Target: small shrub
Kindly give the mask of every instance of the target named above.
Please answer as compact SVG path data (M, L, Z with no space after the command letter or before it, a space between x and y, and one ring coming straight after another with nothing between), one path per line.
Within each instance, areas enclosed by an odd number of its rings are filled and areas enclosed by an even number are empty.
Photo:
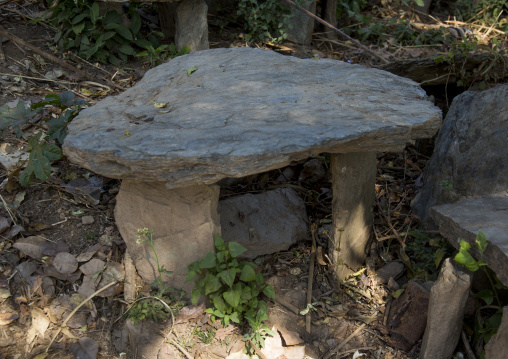
M245 336L245 340L251 340L254 344L264 347L264 338L274 333L262 322L268 319L266 302L259 298L262 293L272 300L275 296L273 288L265 283L263 276L254 263L246 261L237 261L237 257L247 250L241 245L230 241L227 246L221 237L217 235L214 242L216 253L207 253L203 259L192 263L189 267L189 272L186 281L195 280L196 287L192 292L191 300L195 306L202 295L207 295L213 307L205 310L212 315L212 320L220 319L225 327L231 322L239 324L247 322L253 331Z

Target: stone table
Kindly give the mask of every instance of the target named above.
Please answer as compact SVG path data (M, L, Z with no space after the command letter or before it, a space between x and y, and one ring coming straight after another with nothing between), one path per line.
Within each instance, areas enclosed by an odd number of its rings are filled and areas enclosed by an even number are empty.
M107 98L81 112L72 122L63 148L66 156L73 162L102 175L123 180L115 209L115 217L120 231L142 277L150 283L157 272L148 246L136 244L137 229L147 227L155 230L155 246L162 264L174 273L168 277L174 286L190 289L183 285L189 263L200 258L213 249L213 237L221 232L217 209L219 192L218 181L228 177L241 177L275 169L323 152L332 153L331 167L333 176L333 239L331 256L340 279L363 265L372 222L377 151L402 151L409 140L432 137L441 125L441 112L427 99L424 91L414 82L383 71L328 59L300 59L261 49L233 48L200 51L174 59L149 71L137 85L117 96Z

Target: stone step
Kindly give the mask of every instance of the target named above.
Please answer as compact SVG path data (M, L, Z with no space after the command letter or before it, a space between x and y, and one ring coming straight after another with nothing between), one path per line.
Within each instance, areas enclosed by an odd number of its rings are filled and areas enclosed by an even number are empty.
M440 232L454 247L459 248L459 244L462 239L470 243L473 250L472 255L478 259L480 254L476 249L475 239L479 231L484 232L488 241L488 245L484 253L484 260L488 265L497 275L503 284L508 286L508 191L480 197L464 199L456 203L444 204L430 208L430 215L434 221L438 224Z

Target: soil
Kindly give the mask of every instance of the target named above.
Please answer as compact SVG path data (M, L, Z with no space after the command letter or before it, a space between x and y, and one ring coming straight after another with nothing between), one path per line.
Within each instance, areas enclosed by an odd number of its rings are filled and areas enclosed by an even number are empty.
M157 323L147 319L135 325L126 315L132 300L122 293L123 287L113 287L112 295L96 297L83 307L59 334L60 326L67 313L87 296L75 296L84 281L80 271L56 272L58 253L70 253L74 259L86 254L88 259L79 261L81 266L92 258L108 263L125 264L125 275L135 277L127 268L125 245L116 228L113 213L120 182L98 176L63 160L53 164L53 173L46 182L37 181L25 188L15 181L22 167L0 168L1 219L5 218L6 228L0 231L0 287L3 291L0 307L0 358L184 358L184 352L194 358L239 358L244 345L242 328L231 326L224 329L200 309L190 307L189 302L177 296L170 301L173 313ZM377 212L375 240L368 261L370 270L351 279L350 285L361 288L363 295L357 295L336 284L327 265L316 264L309 334L305 316L297 313L306 307L311 243L301 242L287 251L263 257L262 269L267 282L275 288L277 300L269 302L270 328L274 328L281 336L267 341L267 346L284 353L277 357L291 357L292 342L306 346L306 358L352 358L357 351L365 358L417 358L419 348L418 342L407 352L391 347L388 330L382 329L390 293L387 287L377 284L370 273L397 255L385 246L386 240L394 238L381 215ZM11 41L1 41L6 61L0 61L0 106L14 101L39 102L46 94L70 91L92 104L106 96L113 95L135 83L146 71L146 63L132 62L119 69L111 65L91 64L65 53L65 60L84 71L97 81L77 80L75 74L63 68L63 76L51 81L43 78L50 70L62 70L60 66ZM418 179L428 157L431 143L419 143L418 152L412 144L401 154L380 154L377 190L379 205L393 209L393 222L414 225L418 222L411 215L409 203L417 189ZM0 5L1 28L48 53L62 57L52 46L54 30L40 23L32 25L28 20L41 16L44 11L40 1L8 1ZM309 217L320 223L321 233L318 244L326 254L326 228L331 202L326 190L330 185L326 181L312 185L298 183L308 205ZM340 51L323 42L316 41L311 47L303 47L290 43L263 45L286 54L303 57L324 56L358 62L370 61L352 50ZM245 46L240 29L210 26L211 47ZM265 190L279 171L243 179L242 191L257 192ZM26 149L28 135L36 129L28 127L21 139L8 132L3 133L1 142L15 149ZM223 188L223 196L237 193L239 187ZM85 88L98 96L86 97L81 91ZM139 291L146 296L150 295L150 289L145 286ZM183 307L195 312L185 317ZM408 279L404 277L398 282L402 286ZM42 255L32 252L42 248ZM73 265L72 259L62 265ZM301 170L301 163L296 165L296 171Z

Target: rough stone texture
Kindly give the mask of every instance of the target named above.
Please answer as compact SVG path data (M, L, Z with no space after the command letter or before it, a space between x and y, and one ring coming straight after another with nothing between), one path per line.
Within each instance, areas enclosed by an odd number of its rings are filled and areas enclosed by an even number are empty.
M422 342L419 359L431 359L438 358L447 359L452 357L458 342L461 334L465 305L468 297L472 279L472 274L462 270L455 266L452 260L448 258L444 262L437 280L431 289L427 320L427 324Z
M208 35L207 10L208 8L204 0L185 0L178 5L176 11L175 40L175 44L178 49L180 49L185 46L189 46L192 51L204 50L209 48Z
M390 330L390 338L387 342L394 347L405 351L409 351L414 346L424 333L426 325L429 299L429 293L422 287L415 282L409 281L402 295L393 301L391 308L389 318L387 324Z
M329 59L301 59L281 55L269 50L245 48L200 51L176 58L147 72L142 80L132 88L117 96L109 97L82 111L70 124L63 151L71 161L107 177L145 181L165 181L170 188L186 187L198 183L211 184L227 177L241 177L283 167L295 160L301 160L323 152L337 153L356 152L401 151L409 139L432 137L441 124L441 111L431 103L417 83L382 71ZM164 108L156 108L153 102L169 104ZM186 71L191 67L198 69L189 76Z
M299 177L299 181L307 182L310 183L314 183L322 179L326 175L326 171L321 160L319 159L311 159L305 163Z
M331 255L338 277L343 280L362 266L366 256L366 248L370 237L373 220L373 204L375 196L376 162L376 152L365 153L332 154L330 166L333 178L333 186L332 219L333 223L332 232L334 242L330 247Z
M492 337L488 343L485 348L485 359L504 359L508 358L508 306L504 306L503 311L502 322L496 334Z
M485 233L488 243L483 259L496 274L503 284L508 286L508 192L474 198L468 198L452 204L445 204L431 208L430 211L431 218L438 224L441 234L448 239L451 244L458 249L460 240L467 240L471 245L472 253L478 260L479 256L476 247L475 240L477 235L480 230Z
M219 202L219 209L221 224L222 236L225 241L234 241L240 243L249 250L243 255L248 258L254 258L260 255L272 253L287 249L298 241L308 239L307 213L304 202L292 188L281 188L257 194L247 194L226 199Z
M287 40L295 42L301 44L306 45L310 45L312 39L312 35L314 28L314 19L304 14L296 8L291 7L291 13L293 16L289 19L287 29L286 27L287 36L288 34ZM316 11L316 0L305 0L301 5L301 7L313 13L317 12Z
M142 183L128 180L124 180L117 196L117 203L115 209L115 219L123 239L139 273L145 282L152 283L158 274L155 257L148 243L137 244L137 230L145 227L155 231L154 244L159 260L159 264L174 273L170 275L163 275L163 280L168 282L169 286L184 289L189 294L195 283L184 284L185 278L188 273L187 266L191 263L203 257L208 252L213 250L213 239L215 235L220 233L220 223L217 208L219 190L218 186L199 185L172 190L167 189L163 182Z
M389 282L390 278L397 279L404 272L405 268L404 264L400 262L395 262L395 261L387 264L382 267L375 272L375 278L381 282L381 283L385 284Z
M454 98L449 111L437 138L434 153L424 172L424 185L413 206L415 213L425 222L428 218L430 208L436 205L453 202L465 197L483 195L504 191L508 189L508 148L507 144L508 132L508 84L503 84L482 92L468 91Z

